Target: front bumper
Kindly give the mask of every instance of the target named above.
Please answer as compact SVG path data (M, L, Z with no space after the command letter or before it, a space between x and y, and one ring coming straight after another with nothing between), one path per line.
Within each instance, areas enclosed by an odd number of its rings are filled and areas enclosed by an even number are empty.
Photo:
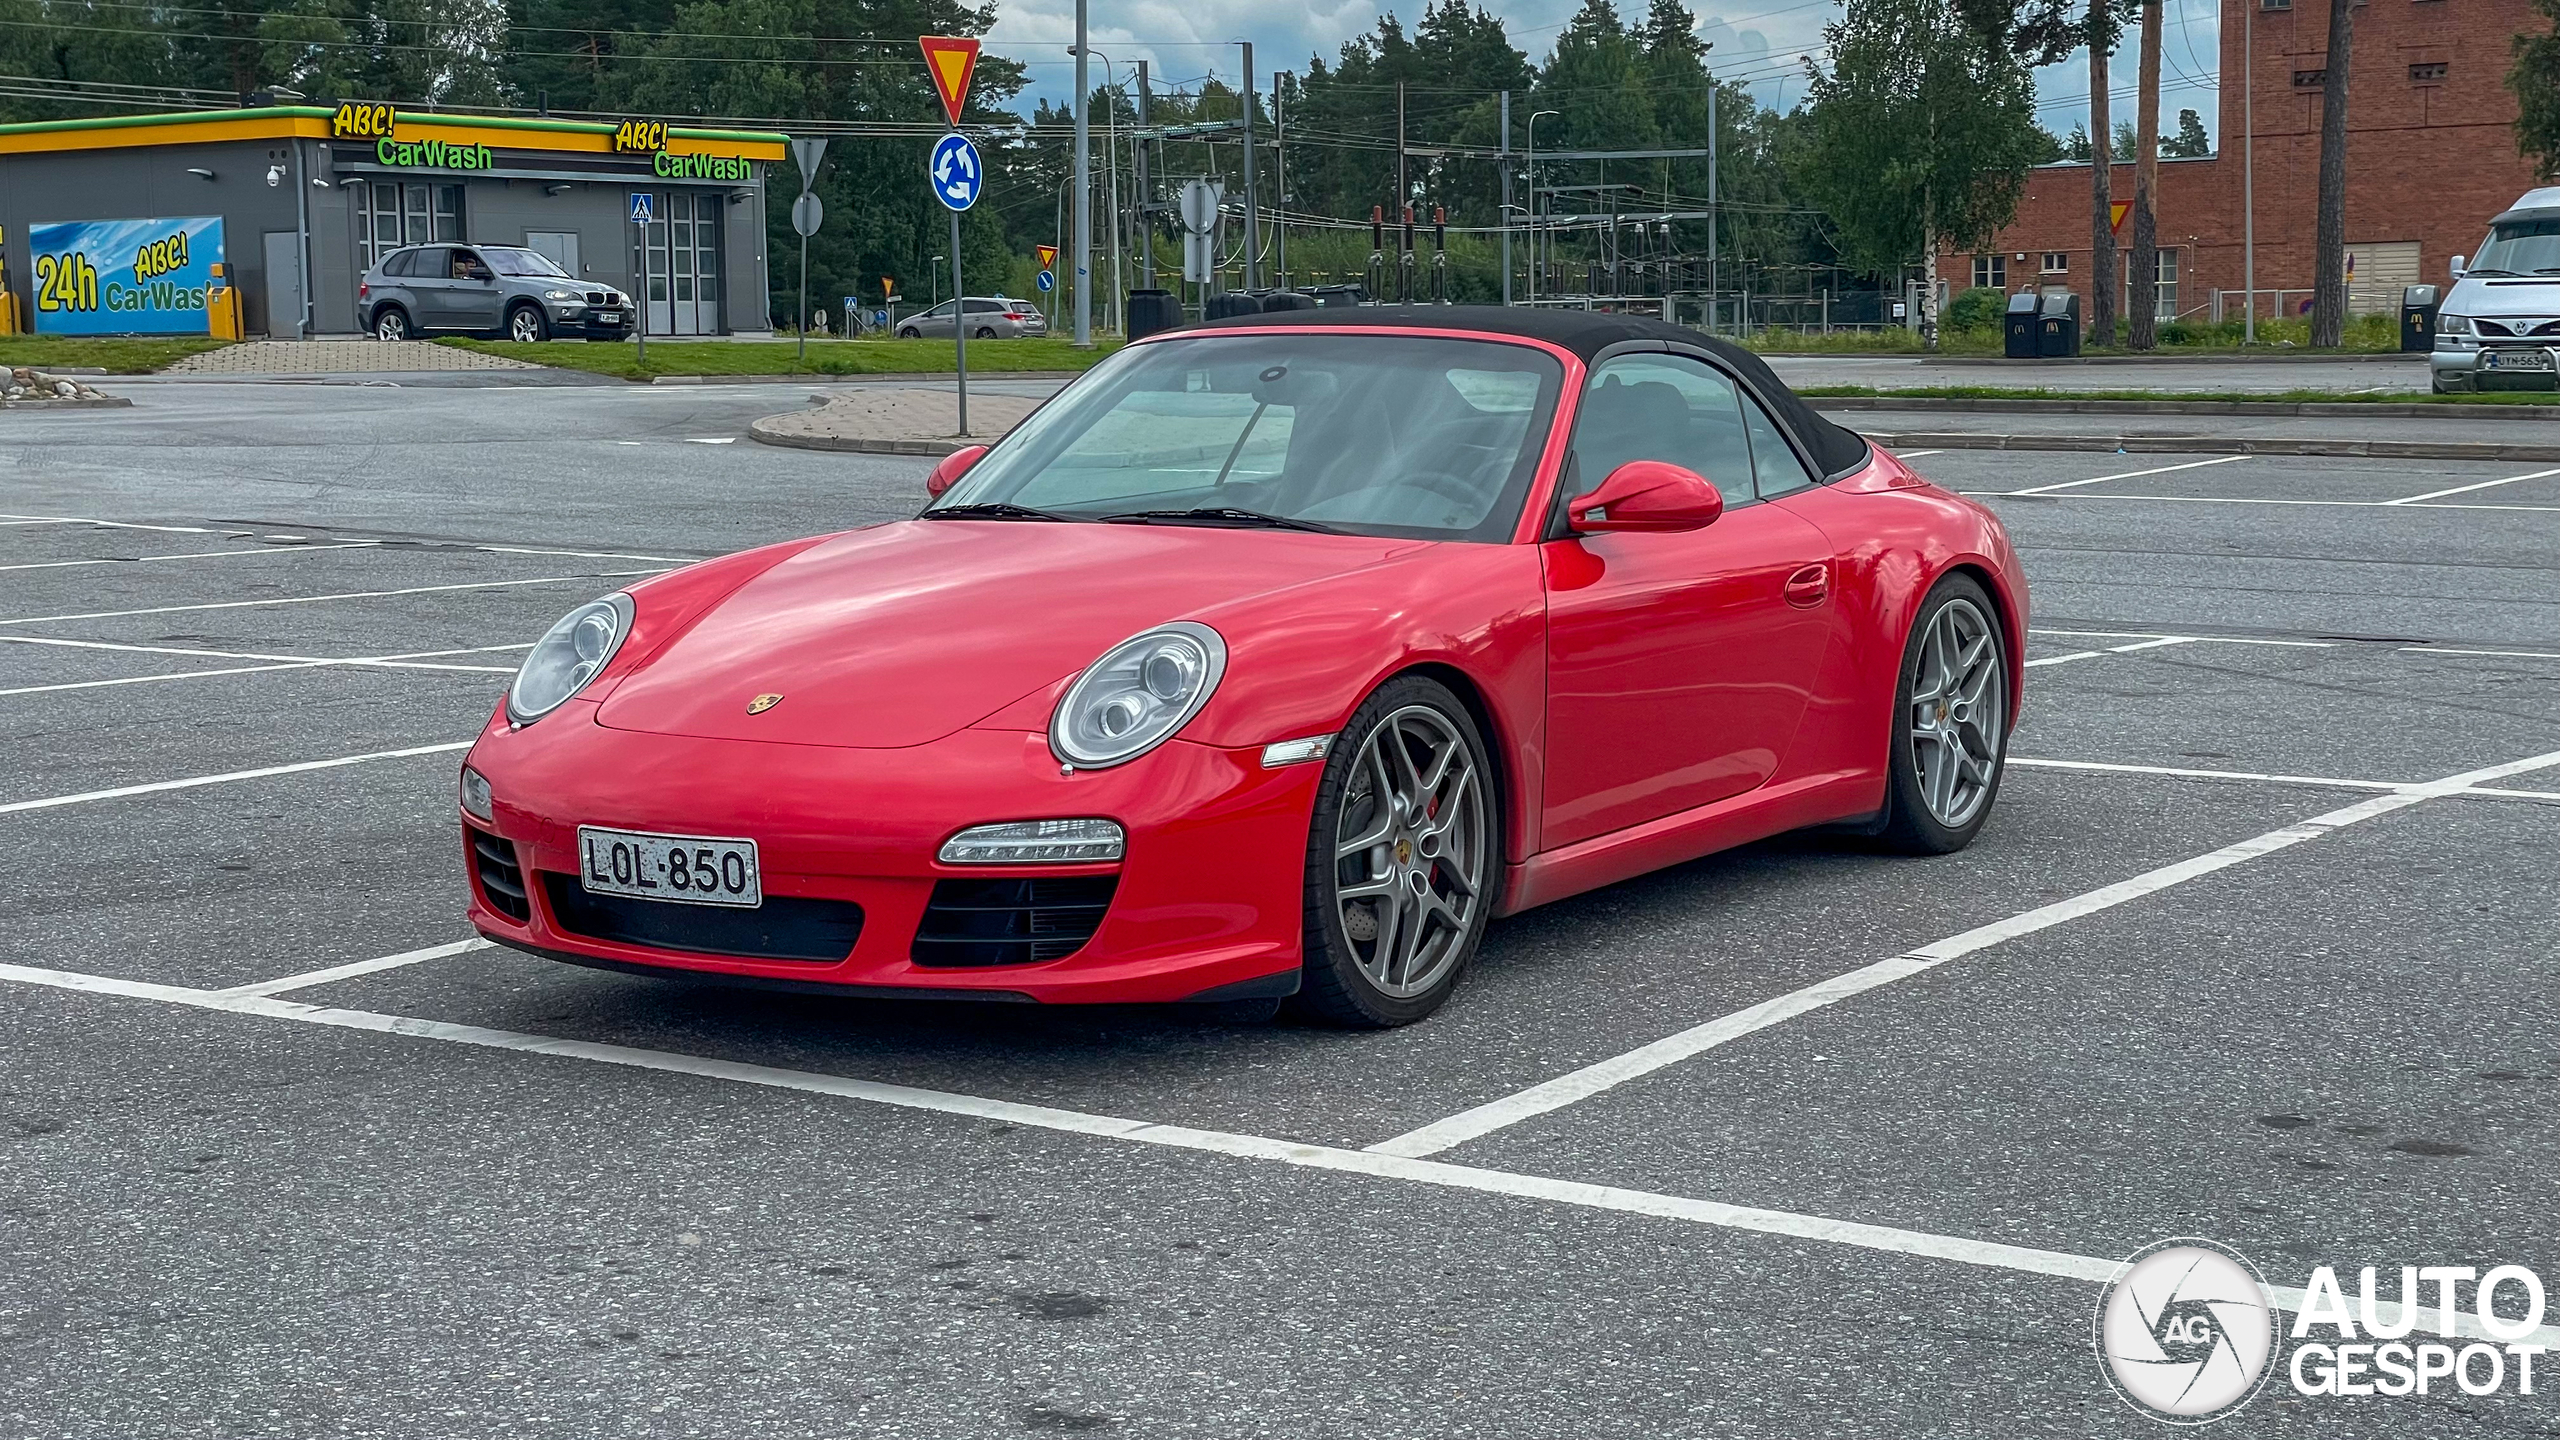
M483 936L518 949L584 963L814 989L1081 1003L1148 1003L1289 993L1300 965L1307 835L1321 764L1262 769L1258 753L1172 741L1127 766L1062 775L1041 734L971 728L926 745L891 750L742 742L620 731L596 724L594 703L577 701L521 730L495 717L467 759L492 784L494 821L463 817L465 866L472 871L471 921ZM603 939L568 928L548 888L578 883L577 826L756 840L766 895L858 904L860 932L840 960L704 953ZM1088 941L1064 957L1005 964L919 964L916 940L940 881L1117 876L1107 908ZM1124 859L1107 865L953 866L934 858L944 840L967 826L1016 819L1109 817L1127 832ZM499 909L473 851L472 830L508 843L521 873L522 920Z
M549 327L555 335L601 339L618 339L628 336L632 330L632 311L626 308L604 312L618 317L610 321L599 319L595 308L581 306L577 307L555 307L550 313Z
M2560 389L2560 347L2543 347L2525 343L2503 344L2439 335L2429 357L2434 388L2441 392L2542 391ZM2513 356L2537 355L2553 363L2551 368L2537 369L2509 368L2501 363ZM2483 355L2493 355L2496 359L2484 364Z

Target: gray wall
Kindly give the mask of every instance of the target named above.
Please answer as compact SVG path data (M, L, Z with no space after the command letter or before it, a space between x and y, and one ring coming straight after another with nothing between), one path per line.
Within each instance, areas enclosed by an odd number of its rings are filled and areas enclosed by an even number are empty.
M308 188L307 179L292 178L272 188L264 180L271 162L293 163L289 139L176 146L169 145L0 155L0 226L5 226L9 285L20 297L21 313L32 321L33 261L26 227L48 222L216 215L225 218L225 257L232 283L244 291L243 323L262 327L267 309L263 233L298 229L297 185ZM347 203L310 188L315 217L322 206L334 204L343 217ZM187 173L190 166L214 170L211 182Z

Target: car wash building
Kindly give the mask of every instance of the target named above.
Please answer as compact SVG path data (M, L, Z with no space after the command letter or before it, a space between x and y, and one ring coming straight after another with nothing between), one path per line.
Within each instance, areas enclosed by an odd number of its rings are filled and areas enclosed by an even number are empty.
M47 334L220 334L223 287L235 290L239 332L276 338L361 334L357 284L375 260L404 245L445 242L521 245L543 253L572 275L641 296L649 335L704 335L769 332L764 183L788 146L783 134L683 128L644 118L613 123L424 112L354 101L332 107L295 106L0 125L0 279L15 296L19 328Z

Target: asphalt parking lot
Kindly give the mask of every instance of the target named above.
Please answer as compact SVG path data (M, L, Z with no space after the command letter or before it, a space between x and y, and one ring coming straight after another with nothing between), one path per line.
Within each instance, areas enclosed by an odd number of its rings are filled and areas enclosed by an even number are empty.
M456 764L526 645L572 604L683 560L913 511L927 462L766 449L741 440L747 419L803 403L807 386L503 390L164 384L133 410L0 417L0 1038L0 1436L947 1436L1079 1431L1180 1437L2156 1435L2110 1392L2089 1349L2091 1306L2117 1259L2168 1235L2220 1239L2291 1287L2314 1265L2519 1264L2560 1275L2560 906L2560 470L2479 462L1977 452L1914 455L1933 480L1996 499L2036 586L2028 701L1997 811L1972 850L1923 862L1817 837L1784 837L1495 923L1475 974L1438 1018L1383 1035L1212 1023L1181 1013L900 1005L691 987L577 969L469 943L452 795ZM2550 1397L2305 1401L2277 1382L2225 1430L2253 1435L2503 1435L2560 1428Z

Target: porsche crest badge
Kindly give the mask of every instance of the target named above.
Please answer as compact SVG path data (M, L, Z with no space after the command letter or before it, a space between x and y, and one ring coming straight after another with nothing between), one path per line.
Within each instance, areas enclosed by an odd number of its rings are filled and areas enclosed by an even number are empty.
M764 693L754 697L747 706L747 714L752 715L759 715L773 708L783 700L784 696L778 693Z

